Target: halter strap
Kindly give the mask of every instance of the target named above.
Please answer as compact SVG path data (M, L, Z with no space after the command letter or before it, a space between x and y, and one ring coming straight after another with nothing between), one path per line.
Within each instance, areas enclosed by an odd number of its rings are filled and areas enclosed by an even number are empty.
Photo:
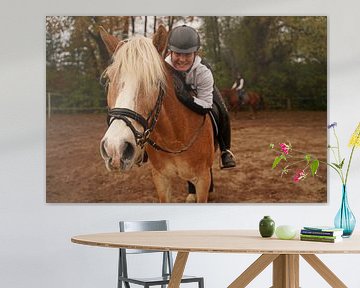
M114 108L108 110L108 117L107 121L109 127L114 120L120 120L124 121L126 125L130 128L134 135L136 142L142 149L147 142L148 142L150 134L153 130L158 120L158 118L161 109L164 96L164 89L160 86L159 94L154 108L150 113L146 119L138 113L132 110L125 108ZM141 125L143 129L142 133L137 130L131 122L129 118L133 119ZM148 122L151 118L151 123Z
M107 117L108 126L110 126L114 120L120 120L124 121L126 125L130 128L134 135L137 146L138 145L143 149L146 143L152 146L155 150L160 151L171 154L179 154L188 150L193 144L198 137L205 123L206 115L203 115L203 120L201 124L195 132L192 137L186 145L177 150L173 150L162 147L150 138L150 134L154 129L157 122L161 110L163 99L165 94L164 90L160 85L160 90L154 109L151 111L146 119L138 113L132 110L125 108L114 108L108 110L108 119ZM129 119L129 118L133 119L141 125L143 129L142 133L137 130ZM151 123L148 122L151 118Z

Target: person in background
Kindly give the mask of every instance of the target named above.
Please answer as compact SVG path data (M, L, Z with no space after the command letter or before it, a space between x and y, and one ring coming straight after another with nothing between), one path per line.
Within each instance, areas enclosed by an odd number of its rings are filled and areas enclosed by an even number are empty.
M241 104L244 104L245 93L245 89L244 84L245 86L245 81L240 72L238 72L237 75L236 79L234 83L231 88L231 89L235 89L237 93Z

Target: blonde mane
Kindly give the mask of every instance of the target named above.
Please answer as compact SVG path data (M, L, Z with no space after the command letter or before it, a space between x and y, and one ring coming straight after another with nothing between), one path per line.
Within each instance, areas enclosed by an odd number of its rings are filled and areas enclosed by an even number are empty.
M120 82L123 75L134 78L139 85L138 87L145 95L149 95L161 85L166 86L166 75L163 62L158 52L152 42L152 40L143 36L136 36L123 43L113 56L113 62L104 72L110 79L110 81L115 81L116 85L121 85Z

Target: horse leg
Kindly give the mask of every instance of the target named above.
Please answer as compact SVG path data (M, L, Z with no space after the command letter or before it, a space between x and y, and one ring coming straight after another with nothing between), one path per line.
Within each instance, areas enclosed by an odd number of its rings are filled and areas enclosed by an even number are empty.
M211 171L210 169L206 171L201 175L200 175L198 180L196 184L195 185L196 189L196 193L197 203L207 203L208 199L209 190L211 185Z
M215 195L215 189L213 179L213 175L212 168L210 168L210 184L208 197L208 201L212 201L215 200L214 193Z
M189 181L188 182L188 195L186 199L186 203L194 203L197 201L196 194L196 188L194 184ZM210 168L210 182L209 189L208 200L210 201L214 200L214 192L215 190L213 181L213 177L212 168Z
M195 203L196 201L196 188L194 184L192 182L188 181L187 184L188 182L188 193L187 197L185 201L187 203Z
M249 108L251 115L251 119L254 120L255 120L256 117L255 116L256 111L253 105L251 103L249 106L250 110Z
M170 179L166 177L156 170L152 168L152 175L154 184L158 195L159 201L161 203L169 203L171 199L171 183Z

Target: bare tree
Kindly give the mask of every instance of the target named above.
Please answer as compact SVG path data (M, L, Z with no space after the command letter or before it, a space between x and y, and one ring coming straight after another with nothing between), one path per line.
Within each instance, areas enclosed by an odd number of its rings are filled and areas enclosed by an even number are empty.
M157 18L158 17L154 16L154 25L153 29L154 35L156 32L156 30Z
M144 35L146 38L147 34L147 16L145 16L144 25Z
M169 31L172 30L172 27L174 23L174 16L168 16L168 23Z
M132 30L132 35L136 34L135 33L135 16L131 16L131 25L132 29L131 32Z

